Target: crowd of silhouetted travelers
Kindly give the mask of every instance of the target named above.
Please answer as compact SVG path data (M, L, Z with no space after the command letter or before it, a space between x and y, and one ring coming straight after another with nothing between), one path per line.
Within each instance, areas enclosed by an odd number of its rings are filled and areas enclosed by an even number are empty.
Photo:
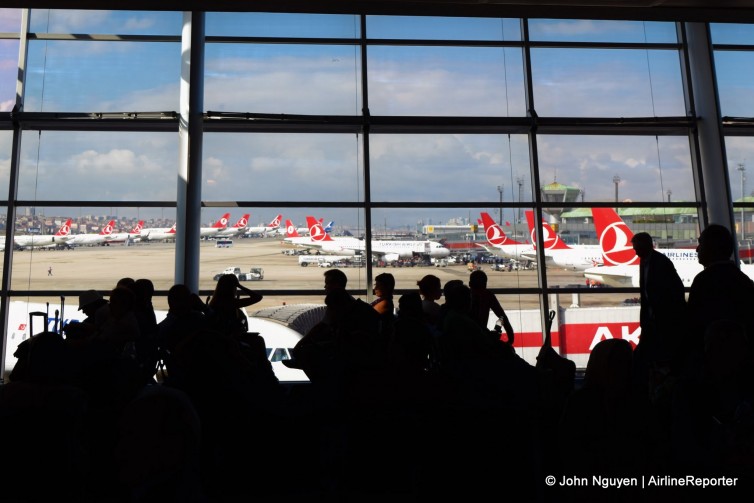
M152 305L153 286L150 280L123 278L106 297L91 289L78 298L85 320L65 326L61 333L44 331L19 345L9 382L0 387L0 431L4 457L2 501L142 502L287 501L476 501L489 499L528 502L696 500L720 490L723 497L751 497L754 472L754 368L752 354L754 283L743 279L730 259L732 238L713 225L700 238L699 258L705 268L690 289L688 303L649 288L673 287L642 255L642 340L637 350L625 339L607 339L593 346L582 381L576 379L575 365L551 348L548 325L536 365L529 364L516 353L514 331L502 306L487 289L483 271L472 271L468 284L456 279L443 285L434 274L423 277L414 289L395 298L395 279L389 272L375 276L371 305L348 292L346 275L336 268L324 272L325 310L322 320L303 335L286 364L304 371L311 382L291 386L278 381L268 360L263 335L249 332L244 308L261 301L261 295L240 285L235 275L222 276L206 302L182 284L168 290L168 315L158 324ZM688 476L715 481L710 489L669 484ZM499 319L498 330L488 326L491 311Z

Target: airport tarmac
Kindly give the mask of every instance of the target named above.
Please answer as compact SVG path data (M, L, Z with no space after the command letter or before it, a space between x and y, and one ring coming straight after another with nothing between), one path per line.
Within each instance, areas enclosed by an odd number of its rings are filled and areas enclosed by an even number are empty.
M138 243L128 246L119 244L108 246L80 247L68 250L27 250L14 252L11 290L53 291L68 292L93 288L106 294L121 277L148 278L152 280L157 290L165 292L174 284L175 262L174 244L170 243ZM239 267L245 272L256 266L264 269L264 280L243 282L245 286L265 293L265 299L248 311L285 304L311 303L323 303L323 274L326 269L312 265L300 267L297 255L284 255L283 251L292 248L279 238L235 239L231 248L216 248L214 241L202 241L200 252L200 288L204 296L214 288L213 276L228 267ZM470 271L466 264L450 264L446 267L375 267L372 273L389 272L395 276L397 290L414 290L419 279L428 273L438 276L443 284L452 279L460 279L467 283ZM505 271L493 271L488 263L481 266L489 277L488 288L538 288L537 270ZM586 305L617 305L631 294L611 294L602 289L586 289L577 301ZM553 286L578 286L586 284L582 273L548 268L548 285ZM502 304L509 309L530 309L539 307L539 296L532 294L500 295ZM343 269L349 279L348 288L362 291L371 290L371 286L366 284L366 268L348 267ZM31 297L29 301L59 303L59 297ZM156 309L167 309L164 297L156 297L154 303ZM572 305L574 301L572 294L563 294L559 302ZM304 295L283 294L282 290L307 291ZM68 308L75 306L76 300L67 299ZM26 300L26 297L13 297L13 300Z

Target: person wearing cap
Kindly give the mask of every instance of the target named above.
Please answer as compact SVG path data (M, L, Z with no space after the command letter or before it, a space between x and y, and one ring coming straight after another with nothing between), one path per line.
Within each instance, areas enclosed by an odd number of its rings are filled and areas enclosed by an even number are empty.
M79 323L70 323L66 325L64 331L68 339L79 339L93 334L96 328L95 321L95 313L108 302L103 298L102 294L95 290L88 290L79 295L79 305L78 310L83 312L87 317Z

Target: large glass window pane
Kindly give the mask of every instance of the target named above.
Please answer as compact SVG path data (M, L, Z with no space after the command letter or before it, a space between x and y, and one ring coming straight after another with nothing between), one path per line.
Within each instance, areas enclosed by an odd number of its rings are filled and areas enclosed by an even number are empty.
M532 49L532 73L536 111L541 116L612 117L682 116L686 115L678 52L655 50L548 49Z
M7 199L9 191L9 183L12 149L12 131L6 130L0 130L0 200L3 200Z
M206 48L205 109L215 111L236 111L266 113L350 115L361 113L361 93L359 49L355 46L331 45L312 45L208 44Z
M721 116L748 117L754 116L754 104L751 99L754 88L754 84L743 69L750 68L754 65L754 52L734 51L715 51L714 56Z
M496 41L517 41L521 39L520 21L516 19L490 18L455 18L433 17L391 16L367 16L367 36L371 39L455 40Z
M305 14L249 12L207 12L206 17L206 35L211 36L279 37L312 38L358 38L360 31L359 16L351 15Z
M688 140L686 137L663 136L658 137L618 136L538 135L540 171L540 180L544 186L557 182L578 191L570 196L581 202L582 196L587 201L667 201L668 197L674 202L695 200L695 194Z
M140 111L165 111L178 110L180 75L180 43L103 42L93 41L30 41L29 46L29 58L25 106L25 111L107 112Z
M18 66L19 44L19 40L0 40L0 112L11 111L16 101L16 84L18 73Z
M31 9L30 30L37 33L81 34L83 33L102 34L139 35L180 35L182 23L182 13L174 11L156 11L86 10L64 9L59 10L39 9Z
M361 139L358 135L340 134L267 134L255 133L219 134L204 134L203 197L204 201L221 201L238 200L242 201L265 200L296 201L309 200L353 202L363 200L363 182L361 152Z
M747 163L747 159L754 159L754 137L732 137L725 137L725 148L727 155L728 177L730 181L734 207L734 217L736 225L736 234L739 241L739 254L741 259L750 264L754 259L754 220L754 184L752 184L751 163Z
M640 43L677 43L677 38L675 24L671 22L595 20L539 19L533 19L528 21L531 41L570 42Z
M750 45L754 44L754 25L748 24L718 23L711 23L710 26L711 39L714 44L723 44Z
M245 286L257 290L292 291L293 295L279 294L268 296L247 311L286 305L307 303L320 304L324 303L323 272L329 268L342 268L349 278L348 289L363 295L367 291L365 262L355 236L363 234L363 210L322 208L234 208L203 209L203 230L209 231L212 225L224 217L228 218L228 227L213 234L207 233L201 243L200 290L212 292L220 274L234 272L237 267ZM329 241L321 242L308 233L307 217L312 217L323 229L328 228ZM248 220L244 231L233 229L242 218Z
M0 8L0 32L18 33L20 31L21 9L4 8Z
M521 50L508 48L434 47L404 47L370 46L368 56L369 107L372 115L476 116L526 116L525 107Z
M18 198L32 200L110 200L117 201L140 200L175 200L179 144L174 133L134 132L66 132L46 131L41 133L34 131L25 131L22 142Z
M370 136L370 158L372 201L497 201L510 202L531 201L531 183L530 178L528 141L525 135L466 135L462 134L434 135L381 135L375 134ZM501 196L498 186L503 188Z
M19 207L17 211L15 247L12 264L11 288L15 290L78 290L95 289L105 292L111 290L122 277L143 278L151 279L158 290L168 290L173 283L175 256L174 242L168 240L141 240L141 230L164 226L166 221L175 221L174 209L167 212L171 215L150 217L137 208L88 207L66 208ZM143 227L137 234L134 229L141 219Z

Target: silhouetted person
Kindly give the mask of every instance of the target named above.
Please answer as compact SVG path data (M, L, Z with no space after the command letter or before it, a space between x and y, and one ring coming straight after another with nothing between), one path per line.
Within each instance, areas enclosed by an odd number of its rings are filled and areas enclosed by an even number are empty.
M72 341L88 337L93 335L96 329L95 320L95 314L101 307L107 304L107 302L100 293L95 290L88 290L79 295L79 305L78 310L83 312L87 318L77 323L68 323L64 328L67 340Z
M437 326L440 318L440 306L437 302L442 296L442 288L440 279L434 275L427 275L417 282L419 292L422 297L422 309L424 318L430 325Z
M632 239L633 248L640 259L640 286L641 304L640 315L641 337L636 350L637 378L639 385L644 387L653 368L668 367L677 371L683 355L683 340L687 318L684 286L671 260L666 256L654 249L652 237L647 232L639 232Z
M752 349L741 323L732 320L720 319L711 322L705 333L703 363L699 373L680 381L674 389L672 408L671 439L673 464L678 473L694 473L738 477L739 498L751 499L754 488L754 432L754 368L751 364Z
M257 292L243 286L239 282L238 278L232 274L224 274L218 280L214 291L208 302L211 311L209 316L215 330L229 334L244 333L248 330L246 314L241 309L257 303L262 300L263 296ZM245 297L239 295L244 293Z
M568 400L558 428L562 464L566 474L590 477L595 474L606 476L635 476L640 468L642 460L641 441L646 438L642 420L645 415L636 403L632 390L632 346L626 339L605 339L595 345L589 356L582 388L573 392ZM551 501L624 501L623 499L605 495L605 491L597 486L561 488L562 496Z
M690 317L691 335L688 342L692 356L691 368L699 368L704 345L704 335L711 324L716 321L725 319L738 322L743 326L750 345L754 339L754 318L751 311L754 304L754 283L736 264L731 258L734 248L733 236L726 227L711 223L700 235L697 250L699 263L704 266L704 270L695 277L690 289L688 300L688 308Z
M370 304L379 315L380 325L380 332L384 346L386 352L391 339L393 338L393 334L395 319L393 294L395 286L395 280L392 274L388 273L382 273L375 276L373 292L376 297Z
M508 343L513 345L514 341L514 332L509 320L503 308L494 293L490 292L487 288L487 275L481 270L476 270L470 273L469 282L469 286L471 290L471 315L480 326L486 330L488 327L489 314L491 310L502 321Z

